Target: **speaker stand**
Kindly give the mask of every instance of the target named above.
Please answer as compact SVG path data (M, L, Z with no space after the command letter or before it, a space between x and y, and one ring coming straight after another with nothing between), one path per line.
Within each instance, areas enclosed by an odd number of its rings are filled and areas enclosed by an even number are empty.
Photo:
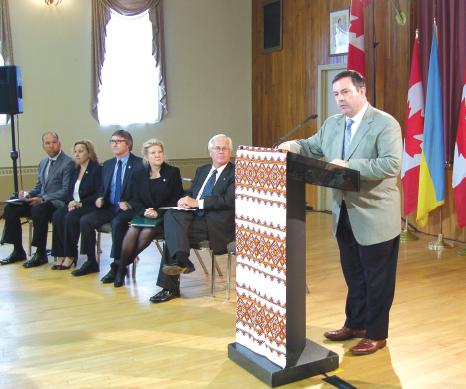
M17 161L19 154L16 148L15 125L15 118L13 114L9 114L10 119L11 129L12 145L12 149L10 152L10 156L12 160L13 169L14 191L11 197L12 198L17 198L19 193L18 179L17 162Z

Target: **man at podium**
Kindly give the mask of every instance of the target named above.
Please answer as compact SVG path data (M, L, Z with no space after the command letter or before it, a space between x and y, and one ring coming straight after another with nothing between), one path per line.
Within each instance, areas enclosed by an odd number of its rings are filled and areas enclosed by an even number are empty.
M367 101L365 79L357 71L347 70L336 75L332 82L334 96L341 113L328 118L317 133L308 139L284 142L278 148L311 157L323 159L331 163L360 171L360 192L333 190L333 231L339 245L341 265L348 289L345 309L346 319L342 328L324 334L330 341L341 341L356 338L363 338L349 350L353 355L364 355L373 353L385 346L388 335L389 313L394 296L401 216L399 191L397 187L397 177L400 172L402 151L402 139L400 125L392 116L371 106Z

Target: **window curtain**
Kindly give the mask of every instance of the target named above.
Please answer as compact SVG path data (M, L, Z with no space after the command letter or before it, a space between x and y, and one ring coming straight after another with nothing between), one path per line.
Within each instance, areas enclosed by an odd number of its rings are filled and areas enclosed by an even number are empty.
M465 48L466 36L466 0L444 0L428 1L418 0L417 5L418 24L420 43L420 62L423 79L424 91L426 91L426 81L427 77L434 17L437 23L438 39L439 63L442 87L445 148L445 161L452 161L453 157L457 123L464 80L464 70L466 66L466 52Z
M0 30L0 47L1 53L3 57L5 65L13 65L14 63L12 41L10 23L9 11L8 0L0 0L0 19L1 23Z
M98 122L98 113L97 109L98 97L101 81L101 71L105 55L105 44L106 28L111 16L111 10L125 16L134 16L142 13L148 10L153 32L152 53L160 70L159 89L159 114L158 121L162 120L167 112L167 102L166 79L164 56L163 10L163 0L92 0L92 41L93 51L92 64L93 68L92 87L92 115Z

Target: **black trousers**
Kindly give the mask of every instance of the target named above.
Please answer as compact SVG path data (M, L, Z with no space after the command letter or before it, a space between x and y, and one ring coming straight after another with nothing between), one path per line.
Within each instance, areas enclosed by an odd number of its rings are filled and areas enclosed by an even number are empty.
M80 220L80 227L82 247L82 253L87 255L89 260L96 261L95 246L96 248L96 238L95 229L107 223L111 222L112 230L112 247L110 257L117 259L119 259L121 251L121 247L125 234L128 229L130 220L135 216L135 212L131 210L123 211L116 211L112 208L107 208L103 209L98 209L83 216Z
M201 241L209 239L205 217L194 216L194 212L189 211L169 210L164 214L165 243L158 276L157 285L163 288L171 290L178 290L180 285L179 276L170 276L163 273L162 269L164 265L174 262L177 256L188 258L191 247L196 247Z
M399 244L399 236L391 240L373 245L363 246L357 243L351 227L346 207L343 202L337 232L337 240L339 247L341 264L348 290L345 309L346 317L345 326L354 329L366 329L366 338L377 340L388 338L389 312L393 301L395 288L397 263ZM380 228L384 228L382 220Z
M22 239L21 217L31 217L33 224L33 230L32 245L36 247L39 253L45 254L46 248L48 228L48 224L52 217L53 212L57 209L49 200L45 202L31 207L26 204L16 205L18 204L6 204L4 211L4 216L5 222L2 240L2 244L7 243L13 244L16 251L20 251L23 250Z
M69 212L67 206L56 210L53 215L52 220L53 224L52 247L52 255L56 257L69 257L78 258L78 242L80 234L80 218L96 209L94 206L86 206L75 209Z

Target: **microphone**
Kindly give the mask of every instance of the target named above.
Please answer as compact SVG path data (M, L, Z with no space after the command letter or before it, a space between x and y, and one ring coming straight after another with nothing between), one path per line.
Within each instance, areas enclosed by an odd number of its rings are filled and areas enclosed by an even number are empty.
M307 117L300 123L289 131L284 135L279 138L278 139L272 146L272 148L275 148L298 130L302 128L307 122L313 119L315 119L319 116L316 114L312 114Z

